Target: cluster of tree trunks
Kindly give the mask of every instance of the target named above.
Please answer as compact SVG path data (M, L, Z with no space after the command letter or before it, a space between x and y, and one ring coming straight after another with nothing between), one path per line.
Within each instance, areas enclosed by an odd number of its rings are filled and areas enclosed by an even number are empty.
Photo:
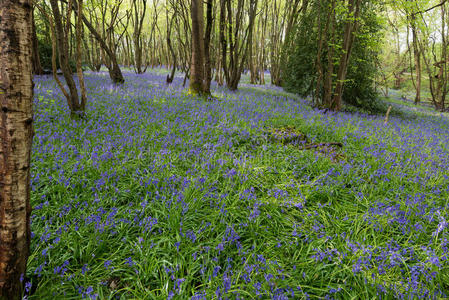
M67 99L69 107L73 115L79 114L85 110L86 102L86 95L81 67L79 42L77 46L77 62L78 72L81 89L81 99L79 96L78 90L70 67L69 60L68 29L71 25L70 21L66 22L66 27L63 26L63 19L61 15L59 5L57 0L50 0L53 16L54 30L53 49L53 53L58 53L59 65L63 74L66 83L68 87L68 92L58 79L56 70L56 66L53 62L53 71L55 78L59 84L60 88ZM70 20L72 11L72 5L67 5L67 11L66 20ZM78 18L82 12L82 0L78 0ZM81 35L79 21L77 25L77 41L79 41Z
M252 44L253 29L255 21L256 11L258 0L249 0L249 7L245 9L245 0L238 0L234 6L234 2L230 0L220 0L220 18L219 31L221 50L221 62L227 86L230 90L236 90L242 74L248 54L249 45ZM246 28L242 28L245 17L249 20Z
M316 62L316 67L318 76L314 102L321 107L337 111L341 109L344 84L345 82L352 49L358 27L358 19L360 14L361 4L361 0L354 0L342 1L347 10L344 21L344 29L342 42L338 50L335 46L336 42L337 0L332 0L328 6L328 0L320 0L319 4L320 10L318 13L317 25L320 30L318 41L318 47ZM327 65L323 66L322 61L322 54L327 54ZM334 64L335 60L339 61L337 69L335 71ZM325 26L322 26L323 22L325 22ZM322 19L325 14L325 20Z
M280 86L282 82L281 66L284 45L301 11L308 7L309 0L295 0L290 3L280 0L207 0L202 3L202 45L193 47L192 41L199 30L193 29L192 8L196 4L185 1L168 0L164 2L157 0L149 2L145 0L121 0L115 1L100 0L86 3L86 7L81 17L83 23L82 48L82 61L93 71L99 71L102 65L107 66L112 83L124 83L124 78L119 65L132 67L137 74L144 73L148 67L164 66L170 69L166 82L171 83L177 70L185 73L184 84L191 75L197 76L199 70L191 70L196 57L201 53L203 79L200 79L207 95L213 77L220 86L226 84L229 89L236 90L243 72L249 71L251 83L265 84L265 70L270 70L272 84ZM76 37L71 26L65 34L67 38L68 57L72 59L76 53ZM55 18L52 7L43 2L38 4L41 19ZM67 11L69 5L78 16L78 0L57 0L61 11ZM42 73L38 66L39 58L36 54L33 60L36 74ZM160 16L165 11L165 30L160 29Z
M449 41L447 37L448 25L447 19L449 15L449 11L445 2L445 1L434 7L435 8L439 8L440 14L441 31L439 32L441 40L441 45L437 46L434 38L430 39L429 36L433 33L427 32L421 32L422 39L420 39L417 31L413 34L414 38L416 37L417 50L414 52L419 52L419 57L417 58L415 53L415 64L416 76L421 76L421 64L416 61L422 58L429 80L429 84L431 95L431 100L436 109L442 111L446 110L446 100L449 90L449 86L447 82L449 79L448 65L449 61L448 53ZM417 97L420 93L420 85L415 84ZM431 44L426 43L426 40L433 40ZM415 15L421 14L420 12L416 12Z
M133 0L132 3L133 16L134 22L133 26L134 30L133 36L134 48L134 67L137 74L141 74L145 72L146 68L142 70L143 58L143 45L142 34L143 24L145 17L146 10L147 4L147 0Z

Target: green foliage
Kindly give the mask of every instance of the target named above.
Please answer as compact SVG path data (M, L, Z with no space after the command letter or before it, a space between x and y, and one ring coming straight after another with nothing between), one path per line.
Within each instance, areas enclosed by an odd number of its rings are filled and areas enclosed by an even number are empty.
M52 47L51 43L49 44L42 40L38 42L39 56L42 67L45 70L52 70Z
M374 87L374 82L377 71L376 64L378 60L379 44L381 29L381 20L376 14L378 5L364 2L359 22L360 26L353 46L344 89L343 101L351 105L375 111L375 100L377 96ZM325 11L321 13L321 26L319 27L317 22L319 10L317 1L315 1L307 14L302 17L296 26L291 37L293 43L284 50L283 80L285 89L303 96L311 95L316 88L317 72L316 63L318 48L318 41L319 33L325 30L327 16ZM344 23L337 21L333 45L335 51L340 52L340 47ZM328 56L325 48L321 55L321 62L324 67L328 64ZM334 64L334 71L338 68L338 59Z
M46 70L51 71L52 69L52 47L51 43L44 42L46 41L44 40L40 40L38 44L39 54L41 64L43 69ZM69 65L72 72L76 72L76 63L74 59L70 59L69 61ZM59 61L57 58L56 60L57 69L61 68L60 67Z
M353 48L352 54L347 76L348 80L345 84L343 99L346 103L375 112L378 110L378 103L376 102L377 94L374 87L375 78L378 71L377 66L380 43L379 43L381 32L381 21L376 14L376 10L368 4L363 11L362 20L363 24L361 26L355 42Z
M49 72L53 71L52 70L52 44L47 20L46 20L41 17L36 16L36 32L38 40L38 47L40 62L43 69ZM76 72L76 61L70 57L69 62L70 68L72 72ZM56 59L56 64L58 70L60 67L59 61L60 60Z
M316 54L318 49L316 40L318 35L317 27L315 23L316 13L310 13L302 17L301 21L294 29L291 36L288 38L292 40L291 46L285 48L283 53L284 57L282 67L282 79L284 87L287 91L296 93L302 96L307 96L312 92L313 84L316 78L315 67Z

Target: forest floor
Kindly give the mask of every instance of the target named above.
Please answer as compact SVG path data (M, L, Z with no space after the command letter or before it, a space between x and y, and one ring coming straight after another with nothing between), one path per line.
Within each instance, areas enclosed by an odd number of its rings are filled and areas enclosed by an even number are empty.
M169 88L165 84L165 74L156 72L139 75L125 72L126 82L123 86L112 86L106 73L87 73L88 102L86 119L71 120L65 100L51 77L36 77L35 98L35 132L32 160L32 241L26 288L29 299L268 299L295 299L440 298L449 295L448 229L449 169L449 118L424 108L419 109L397 102L392 105L403 112L402 117L392 116L385 125L383 116L372 116L360 113L326 113L311 108L307 102L274 87L243 84L238 92L232 93L223 88L213 87L214 101L206 101L185 95L180 77Z

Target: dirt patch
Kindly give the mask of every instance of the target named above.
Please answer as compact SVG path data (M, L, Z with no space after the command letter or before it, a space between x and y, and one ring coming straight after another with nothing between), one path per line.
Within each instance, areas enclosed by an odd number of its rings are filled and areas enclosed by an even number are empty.
M313 150L326 156L331 158L334 162L338 162L344 159L344 155L338 151L343 148L343 144L339 142L327 142L311 143L307 136L298 129L292 126L286 126L284 127L270 128L266 132L271 142L275 142L284 144L290 144L297 147L301 150Z
M301 143L304 144L308 142L307 136L294 127L290 126L285 126L287 127L272 128L267 131L268 135L271 141L275 142L279 142L283 144Z

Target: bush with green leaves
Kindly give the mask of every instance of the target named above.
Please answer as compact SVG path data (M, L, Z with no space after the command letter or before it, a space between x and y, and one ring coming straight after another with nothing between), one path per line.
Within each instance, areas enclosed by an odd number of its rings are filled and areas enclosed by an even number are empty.
M43 40L39 40L38 44L39 56L42 68L47 71L50 72L52 71L52 47L51 43L49 43L42 39ZM76 72L76 63L74 59L70 59L69 61L69 65L72 72ZM61 68L60 67L59 61L57 58L56 63L57 69Z
M377 96L374 86L374 81L377 71L376 65L380 44L380 36L383 22L377 14L378 7L376 3L364 1L359 20L359 24L351 54L344 90L343 101L348 104L374 111L378 109L375 100ZM286 44L283 55L284 55L282 70L284 88L288 91L296 93L302 96L307 96L315 92L318 75L316 64L318 49L318 40L320 32L324 32L328 16L326 10L320 9L318 1L314 1L295 27L290 38L292 42ZM336 20L334 51L339 52L344 29L344 22ZM328 54L324 46L321 55L321 63L324 68L328 65ZM338 68L339 58L334 63L334 71ZM321 10L321 25L317 20Z

